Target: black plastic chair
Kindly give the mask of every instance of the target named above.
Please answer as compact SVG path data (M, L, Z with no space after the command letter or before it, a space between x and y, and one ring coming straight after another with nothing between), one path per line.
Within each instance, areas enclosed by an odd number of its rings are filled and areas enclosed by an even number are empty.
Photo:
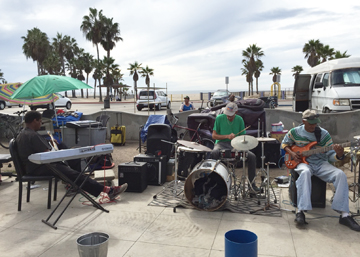
M26 175L25 170L20 160L20 158L18 154L18 150L16 141L12 138L9 145L10 156L11 155L15 168L17 175L17 179L19 183L18 207L18 211L21 211L22 197L23 182L28 182L27 185L27 202L29 202L30 198L31 182L40 181L47 181L49 182L48 189L48 195L47 208L50 209L51 207L51 196L52 184L52 180L55 179L54 192L54 201L56 201L57 195L57 183L58 179L53 176L36 176Z

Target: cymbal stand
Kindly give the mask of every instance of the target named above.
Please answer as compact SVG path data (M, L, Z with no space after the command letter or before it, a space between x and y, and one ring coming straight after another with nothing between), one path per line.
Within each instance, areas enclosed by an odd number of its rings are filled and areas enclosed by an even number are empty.
M168 187L170 190L173 185L173 189L172 190L174 199L180 195L183 191L184 190L182 190L178 192L178 178L177 174L178 170L178 146L181 145L177 142L174 143L169 141L163 140L160 141L174 145L175 151L175 156L174 154L175 160L175 167L174 180L169 183L166 187L164 186L162 190L158 193L153 196L154 199L156 199L158 195L165 191ZM176 207L174 207L174 212L176 212Z
M242 160L243 158L243 170L240 183L240 193L243 199L248 195L249 190L251 186L251 184L248 178L248 176L246 176L246 169L245 165L246 157L246 151L242 151L243 155ZM250 185L247 191L246 189L246 182Z
M270 183L269 169L269 165L271 164L275 164L276 163L272 163L268 162L270 163L266 163L267 167L267 185L266 194L267 194L265 206L264 208L261 208L257 210L251 211L250 214L256 213L256 212L261 210L265 211L270 209L271 208L280 209L280 206L279 206L275 204L270 203L270 185L271 187L275 197L275 201L274 201L276 204L276 196L274 191Z
M231 174L229 174L233 177L233 181L234 195L236 201L238 198L240 188L238 186L237 188L236 182L237 178L236 180L235 168L237 164L236 155L235 158L224 158L220 160L224 162L225 162L227 167Z

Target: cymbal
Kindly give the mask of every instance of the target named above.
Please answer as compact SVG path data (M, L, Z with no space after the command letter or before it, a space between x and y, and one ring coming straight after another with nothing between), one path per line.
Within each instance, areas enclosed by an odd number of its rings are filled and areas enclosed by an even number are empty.
M198 150L208 152L212 151L213 150L209 148L196 142L194 142L183 140L177 140L178 143L187 147Z
M231 146L235 148L236 150L243 151L250 150L254 148L258 145L258 141L255 137L248 135L240 135L242 136L235 137L235 138L231 140Z
M262 137L257 137L259 138L255 138L260 142L266 142L275 141L276 139L276 138Z

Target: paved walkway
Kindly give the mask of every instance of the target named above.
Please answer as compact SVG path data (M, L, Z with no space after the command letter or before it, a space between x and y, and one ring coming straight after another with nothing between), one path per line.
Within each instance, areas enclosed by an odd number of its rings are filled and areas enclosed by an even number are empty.
M47 190L46 183L35 182L41 186L31 191L31 200L28 204L23 193L22 212L17 211L18 184L12 179L3 176L3 182L0 186L0 249L2 257L27 256L39 256L43 257L60 256L78 256L76 239L82 235L93 232L103 232L110 235L108 256L157 257L161 256L178 257L217 257L224 256L224 234L228 231L234 229L244 229L254 232L258 237L258 256L265 257L294 256L298 257L337 256L360 256L359 238L360 234L352 231L338 223L338 214L330 209L331 190L327 191L326 208L322 209L317 208L310 212L306 216L309 223L303 230L295 227L293 209L289 203L287 188L282 189L280 204L283 209L281 217L273 217L233 213L226 211L209 212L190 209L177 208L175 214L172 208L148 206L155 194L162 190L162 186L150 186L142 193L133 193L125 192L117 202L103 205L111 212L105 213L87 205L83 197L77 196L68 209L57 223L59 229L55 230L40 222L52 211L46 209ZM116 165L123 162L131 161L133 156L138 153L136 149L138 142L127 142L125 146L116 146L113 154ZM286 175L286 170L271 169L270 173L273 178L279 174ZM359 200L356 204L350 202L351 211L359 210ZM64 193L64 187L59 183L58 200ZM58 203L53 201L52 209Z

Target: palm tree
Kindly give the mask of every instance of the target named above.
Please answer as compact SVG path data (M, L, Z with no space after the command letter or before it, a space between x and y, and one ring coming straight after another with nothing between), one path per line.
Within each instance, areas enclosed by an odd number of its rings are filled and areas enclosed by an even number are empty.
M347 52L348 51L346 51L342 53L340 51L336 51L334 55L335 56L329 59L330 60L334 59L347 58L351 56L352 55L348 55Z
M305 53L305 58L307 58L307 63L312 67L316 66L318 63L319 57L320 59L318 52L319 54L319 50L323 47L323 44L318 40L317 40L311 39L313 40L309 40L309 42L304 45L303 49L303 53Z
M64 37L58 32L55 38L53 38L53 41L52 45L54 49L58 54L59 58L60 57L62 68L62 73L65 77L65 53L67 49L67 42L69 37L68 36L64 36Z
M60 75L62 70L62 65L61 60L58 53L57 52L52 50L53 51L48 51L48 54L46 58L43 63L43 67L47 74Z
M130 70L130 76L133 75L134 84L135 96L135 100L137 100L137 87L138 75L137 71L142 69L141 65L143 64L141 63L139 64L136 60L133 64L129 63L130 67L130 68L127 69Z
M102 21L104 21L104 16L102 13L102 9L98 12L96 8L89 8L90 12L90 14L83 17L83 21L81 27L80 25L80 29L83 33L88 41L90 41L96 46L97 52L97 60L100 61L98 44L101 43L102 37L102 31L104 26ZM101 90L100 88L100 102L102 101L102 97ZM96 76L99 80L99 86L100 84L100 78L102 77Z
M292 68L292 72L294 72L293 75L295 78L296 80L297 78L302 71L303 71L303 67L299 65L297 65Z
M93 55L92 55L89 53L84 53L83 57L84 65L84 70L87 75L86 78L86 84L88 84L88 81L89 75L92 71L94 67L93 66ZM86 98L88 98L88 88L86 91Z
M321 56L322 60L321 62L325 62L335 54L334 48L330 48L330 46L328 45L326 45L320 48L318 54L320 58Z
M153 72L154 70L150 68L147 65L145 68L141 68L143 69L139 72L141 75L141 77L145 77L145 82L148 88L150 87L150 76L154 76L154 72Z
M262 61L258 59L258 60L255 61L256 68L254 74L255 79L256 77L256 94L259 94L258 89L258 79L260 76L262 69L263 71L264 66Z
M246 75L246 81L248 82L248 86L249 94L250 96L251 87L251 83L253 79L252 80L252 75L250 75L249 68L249 62L245 60L242 61L242 62L244 66L245 67L241 68L242 74L240 75Z
M3 76L4 76L4 74L1 70L0 68L0 81L1 83L0 84L6 84L7 82Z
M107 52L107 57L109 60L110 56L110 52L115 46L117 41L122 41L123 39L119 36L120 34L119 24L117 23L113 23L113 18L109 18L103 17L102 24L103 22L103 29L102 33L103 37L102 36L101 44L103 47ZM107 99L109 99L109 92L110 92L109 88L111 84L107 83L104 84L107 86ZM108 73L109 71L107 68L106 73L106 77L110 77ZM105 81L109 82L108 80Z
M40 29L36 28L27 31L27 36L24 36L20 37L24 40L24 43L22 47L24 55L25 55L27 59L31 58L34 62L36 61L37 63L38 75L44 74L43 63L46 58L47 54L48 53L50 44L47 36L46 33L41 32Z
M272 68L271 69L271 73L270 71L269 75L273 75L273 78L272 79L275 84L277 75L281 75L281 69L278 67L274 67ZM277 91L275 87L274 88L275 95L276 95L276 91Z
M102 78L103 74L103 72L102 72L104 68L103 68L104 66L102 62L102 60L94 60L93 67L94 65L95 70L93 74L93 77L95 81L94 88L94 98L95 100L96 88L96 83L98 79L99 85L99 96L101 100L102 98L101 86L100 79Z
M249 47L244 50L243 49L242 56L246 59L242 60L248 61L248 67L249 75L247 76L251 76L251 94L253 94L252 76L256 70L256 60L259 60L264 54L260 47L259 47L255 44L251 45L249 45ZM249 93L250 95L250 90Z

